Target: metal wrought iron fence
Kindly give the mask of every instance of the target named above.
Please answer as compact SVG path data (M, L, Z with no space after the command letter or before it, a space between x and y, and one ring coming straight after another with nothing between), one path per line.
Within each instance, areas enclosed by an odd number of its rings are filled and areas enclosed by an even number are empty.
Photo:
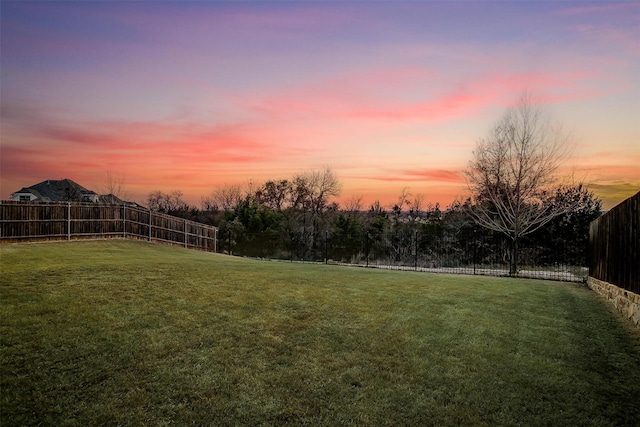
M240 256L293 261L349 265L390 269L462 274L509 276L512 242L498 235L487 235L475 229L465 235L452 235L444 233L431 234L417 231L400 233L395 232L350 234L326 232L320 234L271 232L259 233L236 233L228 231L220 236L219 252ZM544 245L531 241L524 240L519 243L517 276L522 277L577 282L584 282L588 274L586 248L575 248L568 245Z

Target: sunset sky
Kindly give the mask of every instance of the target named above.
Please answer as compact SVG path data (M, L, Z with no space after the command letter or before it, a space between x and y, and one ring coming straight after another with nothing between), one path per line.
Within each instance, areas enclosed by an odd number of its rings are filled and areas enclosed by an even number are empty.
M361 195L366 205L377 199L389 206L405 188L443 206L468 194L463 174L475 145L525 90L543 102L545 111L572 133L575 144L562 172L587 182L608 208L640 190L640 2L420 2L416 1L300 2L1 2L1 99L1 199L8 199L11 193L44 180L69 178L97 192L105 185L108 174L124 179L127 198L143 203L149 192L182 190L185 200L196 206L218 186L287 178L304 171L332 167L343 184L341 200Z

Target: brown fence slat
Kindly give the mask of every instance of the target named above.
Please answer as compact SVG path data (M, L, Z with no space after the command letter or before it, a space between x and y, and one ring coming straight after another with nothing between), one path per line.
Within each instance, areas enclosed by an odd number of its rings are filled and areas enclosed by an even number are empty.
M132 238L180 245L184 247L208 251L215 251L217 247L217 228L203 224L151 211L146 208L134 206L69 202L30 202L2 201L0 205L0 242L104 238Z
M640 191L638 193L616 206L604 215L591 223L590 227L589 262L589 275L599 280L610 283L635 293L640 293Z

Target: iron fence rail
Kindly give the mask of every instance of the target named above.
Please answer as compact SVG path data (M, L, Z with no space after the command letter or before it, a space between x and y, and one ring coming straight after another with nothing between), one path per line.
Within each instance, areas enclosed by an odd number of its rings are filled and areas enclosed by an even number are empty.
M293 262L310 262L401 270L458 274L509 276L509 241L497 236L481 236L477 232L455 240L451 236L417 232L407 233L403 236L393 233L381 233L374 236L368 234L357 236L347 234L327 232L306 240L304 234L262 233L235 233L228 231L220 236L220 251L227 254L265 259L286 260ZM527 241L521 243L519 254L517 277L576 282L585 282L588 274L586 263L586 248L578 252L563 247L546 247Z

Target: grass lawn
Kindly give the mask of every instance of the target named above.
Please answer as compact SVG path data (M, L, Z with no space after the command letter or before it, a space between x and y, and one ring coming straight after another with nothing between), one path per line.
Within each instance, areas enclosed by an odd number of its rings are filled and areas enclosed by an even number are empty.
M139 242L117 240L93 242L65 242L0 246L0 425L328 425L581 425L640 425L640 334L592 292L572 284L533 280L435 274L249 260Z

